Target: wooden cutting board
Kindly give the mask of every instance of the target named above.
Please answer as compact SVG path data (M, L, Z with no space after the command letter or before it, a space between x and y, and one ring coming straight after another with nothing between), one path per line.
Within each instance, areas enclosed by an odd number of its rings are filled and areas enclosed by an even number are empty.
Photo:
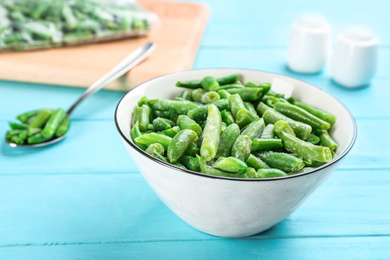
M155 51L145 60L120 79L105 87L105 89L126 91L149 79L166 74L191 69L194 60L209 17L209 8L201 4L148 0L138 0L142 6L158 15L160 22L160 26L152 31L148 36L111 42L102 43L35 51L0 53L0 79L7 80L79 87L87 87L107 72L131 52L147 41L153 41L157 45Z

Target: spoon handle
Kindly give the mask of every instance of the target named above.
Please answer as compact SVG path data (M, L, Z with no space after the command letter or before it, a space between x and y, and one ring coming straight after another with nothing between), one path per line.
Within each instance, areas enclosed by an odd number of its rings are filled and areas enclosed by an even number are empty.
M148 42L138 48L107 73L90 86L76 102L69 108L67 112L68 116L70 115L77 105L81 103L82 101L88 97L101 89L134 67L143 60L154 50L155 46L154 42Z

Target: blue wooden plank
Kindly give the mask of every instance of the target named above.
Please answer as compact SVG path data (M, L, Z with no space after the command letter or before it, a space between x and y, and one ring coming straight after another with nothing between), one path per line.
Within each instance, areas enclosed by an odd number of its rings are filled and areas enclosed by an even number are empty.
M0 175L10 174L11 175L17 174L21 175L44 174L107 173L133 173L138 172L137 168L127 152L120 138L113 121L74 121L69 135L62 141L52 146L32 149L17 149L8 147L5 143L4 139L0 138L0 146L1 150L0 157ZM358 130L358 137L355 145L349 154L341 162L340 169L390 169L390 155L387 148L390 147L390 139L385 137L390 135L389 121L364 118L357 120ZM6 121L0 122L0 129L6 128Z
M37 148L12 148L5 144L5 140L1 137L0 142L1 151L0 156L1 165L0 168L0 174L48 174L52 173L59 174L69 174L87 172L94 172L113 173L122 172L126 173L131 172L138 172L137 168L126 151L114 124L113 120L103 121L72 121L70 130L67 137L60 142L50 146ZM0 122L0 129L6 129L6 121Z
M0 109L0 120L6 120L10 121L15 120L16 115L30 110L44 108L62 108L67 109L81 96L85 89L60 86L38 84L6 81L0 81L0 103L2 107L8 109ZM81 103L72 115L72 119L90 119L94 120L101 119L112 119L115 108L120 99L126 93L122 92L101 90Z
M9 247L77 244L138 243L153 244L157 241L167 242L172 241L208 241L220 240L225 242L230 240L205 234L191 228L164 206L139 174L91 174L89 175L61 175L9 176L0 176L0 229L4 235L0 236L0 248ZM244 240L258 240L306 237L381 236L390 235L390 224L388 220L390 205L387 201L390 196L390 170L366 171L362 170L348 171L339 170L334 173L299 209L284 221L268 231Z
M283 238L279 239L261 240L243 240L237 239L213 241L156 241L152 243L88 244L90 245L55 245L0 248L0 257L7 259L217 259L274 259L278 260L283 259L343 259L390 259L390 253L388 247L390 240L390 236L380 237L314 237L289 239Z

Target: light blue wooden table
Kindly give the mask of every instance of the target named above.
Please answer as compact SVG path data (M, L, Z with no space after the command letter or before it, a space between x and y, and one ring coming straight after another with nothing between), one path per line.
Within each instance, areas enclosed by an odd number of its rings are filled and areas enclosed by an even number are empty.
M265 233L242 239L226 239L205 234L191 228L167 208L151 190L128 155L115 128L113 115L116 104L125 93L119 92L101 91L82 104L73 114L72 128L66 140L50 147L31 150L9 149L0 138L0 259L240 259L253 258L294 259L390 259L390 30L390 2L386 0L356 1L331 0L325 1L237 1L209 0L212 15L193 68L231 67L257 69L280 73L307 81L331 93L348 107L355 117L358 127L358 137L355 146L343 161L339 169L291 216ZM370 87L356 90L345 89L331 82L329 64L319 75L299 75L288 71L285 66L286 46L292 22L306 11L319 11L332 23L334 40L349 25L358 23L370 26L381 40L379 67ZM0 122L1 136L6 131L7 123L17 114L34 108L49 107L68 107L84 90L61 86L57 87L24 83L0 81Z

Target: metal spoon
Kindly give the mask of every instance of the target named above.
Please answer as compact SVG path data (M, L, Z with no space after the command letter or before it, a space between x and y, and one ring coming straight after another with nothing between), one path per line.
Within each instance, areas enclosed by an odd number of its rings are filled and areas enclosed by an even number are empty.
M142 61L154 50L155 46L154 42L148 42L138 48L123 60L110 71L103 76L90 86L83 94L80 98L76 100L72 106L67 110L68 118L73 111L81 102L107 85L134 67ZM50 145L60 141L60 140L64 139L67 134L53 139L48 141L36 144L23 144L23 145L12 143L5 141L12 147L40 147Z

